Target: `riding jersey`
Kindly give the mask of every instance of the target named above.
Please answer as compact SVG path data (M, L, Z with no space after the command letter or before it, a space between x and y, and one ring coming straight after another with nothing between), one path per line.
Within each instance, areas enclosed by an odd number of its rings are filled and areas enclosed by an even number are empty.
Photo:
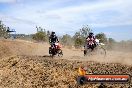
M86 38L88 45L90 43L91 44L95 44L96 42L95 41L95 37L93 36L89 36Z
M49 38L49 42L52 43L54 43L59 42L58 37L53 35L52 34Z

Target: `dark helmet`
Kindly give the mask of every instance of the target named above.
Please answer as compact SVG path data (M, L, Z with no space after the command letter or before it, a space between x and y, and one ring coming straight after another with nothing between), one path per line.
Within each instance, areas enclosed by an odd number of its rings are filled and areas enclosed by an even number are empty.
M89 34L89 36L93 36L94 35L91 31Z
M55 32L53 32L50 34L55 36L56 35Z

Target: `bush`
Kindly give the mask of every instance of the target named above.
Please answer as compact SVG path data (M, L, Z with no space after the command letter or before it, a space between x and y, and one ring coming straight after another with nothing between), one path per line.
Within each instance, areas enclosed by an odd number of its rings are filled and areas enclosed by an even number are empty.
M45 32L40 31L38 32L37 33L33 35L33 39L37 41L47 41L47 36Z
M103 43L107 43L107 38L105 34L103 33L98 33L100 34L96 34L95 37L98 39L100 39L100 42Z
M63 35L63 37L61 39L62 44L68 46L72 46L73 42L73 40L71 36L67 34Z
M90 31L91 33L92 29L87 25L83 27L77 32L75 34L73 37L74 41L75 44L74 44L76 48L78 48L84 45L86 40L86 38L88 35Z
M84 42L81 38L77 38L75 41L75 48L80 48L84 43Z
M110 50L114 49L116 42L113 38L108 38L107 43L107 49Z
M7 34L7 29L10 30L10 28L6 26L3 26L5 25L1 22L3 21L0 21L0 37L4 37L5 38L9 37L8 32Z

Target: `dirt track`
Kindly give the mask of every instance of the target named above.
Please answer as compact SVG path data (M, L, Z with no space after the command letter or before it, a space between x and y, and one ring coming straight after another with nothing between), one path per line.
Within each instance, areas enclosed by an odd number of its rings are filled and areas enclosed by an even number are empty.
M89 67L93 72L103 74L109 73L114 74L128 74L132 75L132 53L116 52L112 51L107 52L107 54L106 58L100 58L97 56L89 57L85 57L83 56L83 52L81 50L69 49L63 48L64 56L65 57L59 58L57 57L53 59L49 57L48 56L48 47L49 45L45 43L35 43L19 40L13 40L15 41L9 40L0 40L0 49L1 49L0 53L1 57L0 62L0 88L42 88L40 87L47 88L51 88L49 87L56 88L84 88L94 88L98 87L99 84L89 84L82 86L78 86L76 83L76 78L78 74L77 71L79 66L84 65ZM112 85L106 84L108 87L112 86L112 88L118 88L122 86L124 88L128 88L129 84L116 84Z

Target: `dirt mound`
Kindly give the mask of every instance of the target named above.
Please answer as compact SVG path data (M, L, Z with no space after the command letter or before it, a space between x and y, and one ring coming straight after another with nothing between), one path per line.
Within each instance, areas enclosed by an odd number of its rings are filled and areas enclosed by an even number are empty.
M9 50L9 46L4 42L6 41L0 41L0 58L7 57L11 55L12 55L12 53L10 49Z
M82 86L77 85L76 82L76 78L78 75L78 68L82 65L87 66L96 74L130 74L132 77L132 56L131 52L129 53L111 51L107 51L107 55L106 58L98 58L98 56L86 57L83 56L83 52L80 50L73 49L75 50L63 48L64 56L61 58L58 57L52 58L48 56L48 49L49 45L45 43L35 43L27 41L17 40L0 40L0 50L1 48L0 55L1 55L0 60L0 88L96 88L100 85L98 84L89 84ZM129 84L105 84L110 88L120 88L118 87L128 88Z
M40 43L35 43L27 41L21 40L0 40L0 51L1 49L0 53L1 57L7 57L13 55L43 55L47 52L48 46L48 44L44 43L42 43L38 44ZM45 49L46 47L46 51Z
M14 56L16 57L12 57L1 59L0 62L0 87L3 88L96 88L100 85L98 84L89 84L82 86L77 85L76 80L76 78L78 74L78 67L81 65L85 65L89 67L94 73L103 74L128 74L132 75L132 66L128 66L119 64L103 64L95 62L89 61L85 62L81 61L72 61L61 59L53 59L49 57L31 56ZM118 87L128 88L129 84L106 84L106 86L114 88L120 88Z

